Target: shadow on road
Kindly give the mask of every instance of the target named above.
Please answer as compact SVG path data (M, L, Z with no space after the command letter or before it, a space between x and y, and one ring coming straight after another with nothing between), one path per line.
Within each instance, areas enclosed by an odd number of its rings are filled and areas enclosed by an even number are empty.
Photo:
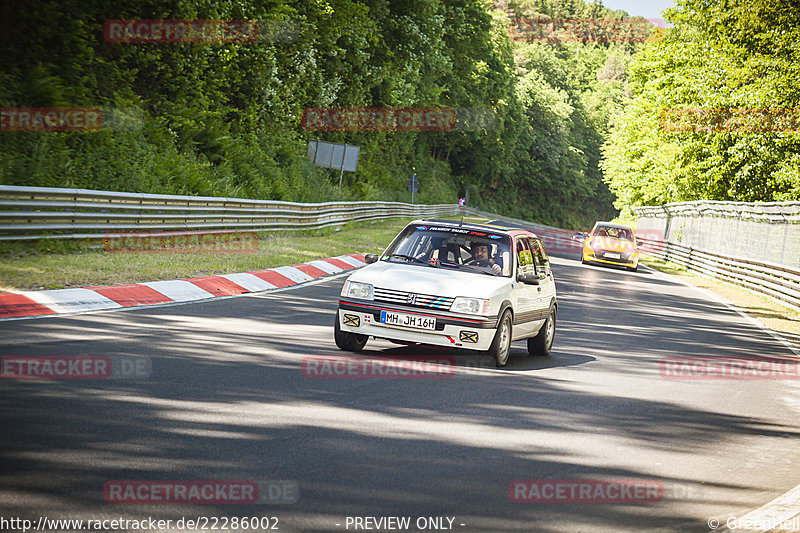
M611 387L581 390L574 381L587 372L603 372L662 387L657 365L662 357L775 353L775 341L742 328L736 314L712 302L674 293L679 285L652 276L584 266L573 258L554 256L559 295L559 323L552 357L529 358L523 343L515 343L509 367L497 371L483 356L457 351L430 351L368 343L364 357L452 354L458 371L444 380L306 379L301 370L303 357L341 355L332 342L332 321L341 280L278 294L156 309L21 322L1 328L4 355L98 354L148 356L153 360L152 376L142 380L26 382L3 380L0 398L4 419L1 449L3 505L18 515L67 512L132 513L175 519L173 506L113 506L103 502L103 484L110 479L296 479L300 484L300 501L289 508L204 506L202 515L280 514L297 520L295 530L330 531L330 516L363 515L458 516L480 531L561 530L557 524L590 524L595 531L705 531L705 520L687 510L692 502L664 501L647 505L593 504L514 504L507 493L513 479L652 478L654 473L643 468L613 466L621 461L587 462L594 437L637 446L658 458L703 450L735 436L798 438L798 428L751 416L736 416L698 407ZM691 476L660 476L661 483L695 484ZM711 482L706 490L742 488L734 484ZM730 506L730 502L711 499L705 505Z

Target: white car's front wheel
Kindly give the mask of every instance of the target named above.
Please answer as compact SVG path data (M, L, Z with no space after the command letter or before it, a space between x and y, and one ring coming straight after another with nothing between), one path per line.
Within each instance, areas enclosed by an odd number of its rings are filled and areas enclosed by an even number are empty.
M507 364L510 354L512 334L512 323L511 312L507 310L502 316L499 323L495 337L488 351L489 355L495 358L497 367L503 367Z
M334 334L334 339L338 348L345 351L360 352L364 347L368 339L368 336L342 331L340 327L338 312L335 317Z

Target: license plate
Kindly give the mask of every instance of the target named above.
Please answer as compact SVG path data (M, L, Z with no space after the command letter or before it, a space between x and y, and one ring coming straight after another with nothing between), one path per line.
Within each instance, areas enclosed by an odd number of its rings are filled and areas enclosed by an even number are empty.
M423 316L381 311L380 322L390 325L421 329L434 330L436 325L436 318Z
M615 253L607 252L603 255L607 258L612 259L620 259L621 257L622 256L618 253Z

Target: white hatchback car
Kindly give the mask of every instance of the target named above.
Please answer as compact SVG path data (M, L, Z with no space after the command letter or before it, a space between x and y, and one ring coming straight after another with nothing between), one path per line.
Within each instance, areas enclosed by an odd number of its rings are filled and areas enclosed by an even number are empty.
M549 356L554 338L557 307L555 284L548 257L541 240L528 230L490 225L463 224L453 221L421 220L410 223L393 241L381 256L366 255L368 265L347 278L341 292L334 330L336 345L343 350L357 352L363 349L369 337L381 338L400 343L430 345L486 351L496 359L497 366L504 366L508 361L512 341L526 339L529 354Z

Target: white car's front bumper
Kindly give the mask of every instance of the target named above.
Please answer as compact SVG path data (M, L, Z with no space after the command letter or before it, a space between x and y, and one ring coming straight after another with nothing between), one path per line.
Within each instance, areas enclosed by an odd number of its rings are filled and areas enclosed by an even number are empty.
M341 330L353 333L396 341L483 351L488 350L494 338L496 330L496 319L487 320L486 317L477 317L473 320L460 317L449 317L437 315L437 323L444 322L444 327L437 330L429 330L390 325L379 322L381 308L364 305L365 309L357 309L358 304L339 303L338 318ZM423 312L395 310L400 313L430 316ZM487 327L490 321L493 327Z

